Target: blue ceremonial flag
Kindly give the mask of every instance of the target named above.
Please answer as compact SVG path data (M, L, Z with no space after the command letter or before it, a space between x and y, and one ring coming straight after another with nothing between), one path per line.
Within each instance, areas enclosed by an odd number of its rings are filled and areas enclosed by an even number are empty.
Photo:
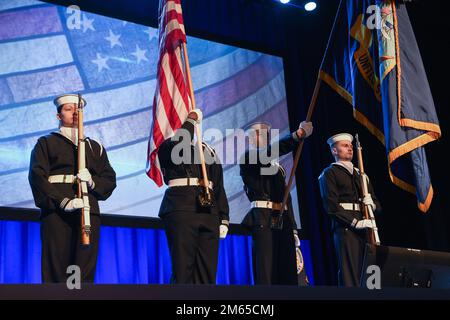
M427 163L424 145L439 138L441 133L430 88L413 30L403 1L383 0L341 0L321 68L319 77L352 105L355 119L365 126L386 147L390 177L393 183L406 191L416 194L420 211L427 212L433 197L433 191Z

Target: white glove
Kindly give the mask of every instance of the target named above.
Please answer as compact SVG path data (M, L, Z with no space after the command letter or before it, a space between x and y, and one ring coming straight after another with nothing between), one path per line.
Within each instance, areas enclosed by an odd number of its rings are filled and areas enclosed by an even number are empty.
M373 227L372 221L368 219L364 219L359 221L358 221L356 225L355 224L355 229L361 230L362 229L366 229L368 228L372 229Z
M92 179L92 177L88 169L86 168L83 169L78 172L77 177L80 181L87 182L88 186L92 189L93 189L94 183Z
M219 231L219 235L220 239L225 239L227 235L228 231L228 226L227 226L223 224L221 226L220 224Z
M70 200L64 208L64 211L67 212L71 212L75 211L84 207L84 203L82 199L80 198L75 198L71 200Z
M299 129L302 129L304 131L304 135L303 138L307 138L308 137L312 134L313 130L313 127L312 122L310 122L302 121L299 126Z
M372 208L372 210L376 210L376 206L370 194L365 195L362 201L366 206L371 206Z
M194 113L197 115L197 119L193 121L195 121L198 125L199 124L202 122L203 116L201 109L194 109L190 111L189 114ZM188 116L189 118L189 115Z
M296 247L300 247L300 240L297 234L295 233L294 232L295 246Z

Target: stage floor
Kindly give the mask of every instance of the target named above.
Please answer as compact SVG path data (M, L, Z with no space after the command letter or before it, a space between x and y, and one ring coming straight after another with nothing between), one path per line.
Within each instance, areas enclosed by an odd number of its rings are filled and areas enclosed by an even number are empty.
M231 285L227 286L193 285L106 285L82 284L81 289L68 290L65 284L37 284L33 285L0 285L0 300L10 300L21 299L32 300L36 299L43 300L94 300L98 299L103 300L408 300L450 300L450 290L411 288L389 288L378 290L371 290L360 288L314 287L272 286L237 286Z

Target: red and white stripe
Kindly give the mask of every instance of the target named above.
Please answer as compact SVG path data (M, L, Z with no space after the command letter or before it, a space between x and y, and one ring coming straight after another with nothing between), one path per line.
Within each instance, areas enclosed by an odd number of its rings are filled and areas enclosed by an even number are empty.
M181 0L160 0L159 9L159 59L157 67L157 84L153 104L153 120L148 147L146 173L158 186L162 186L163 181L159 161L157 155L158 149L163 141L173 136L175 130L179 128L187 117L188 112L190 108L189 88L185 76L185 65L182 56L182 50L181 46L186 42L186 36L183 21L181 5Z

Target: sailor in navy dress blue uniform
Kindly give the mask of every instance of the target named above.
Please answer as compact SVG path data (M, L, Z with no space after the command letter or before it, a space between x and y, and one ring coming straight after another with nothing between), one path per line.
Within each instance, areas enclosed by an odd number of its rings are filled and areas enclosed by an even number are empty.
M251 124L248 129L249 142L252 147L240 158L240 172L244 185L244 189L252 207L242 221L242 225L251 230L252 238L252 247L254 284L285 284L302 285L306 284L306 278L303 266L303 259L300 249L300 241L297 234L297 227L294 217L290 194L281 221L277 221L286 186L285 180L286 174L285 169L275 160L279 157L295 150L299 140L311 135L313 128L311 122L302 122L298 130L274 143L268 146L270 125L262 122ZM275 154L278 150L280 154Z
M334 235L334 243L339 265L339 270L338 277L339 285L346 286L360 286L361 271L366 241L366 234L367 230L373 228L371 219L364 219L360 208L361 202L365 205L370 205L377 216L381 210L381 206L374 192L372 184L368 180L368 187L369 195L362 198L361 189L361 177L358 169L354 167L352 162L353 156L353 136L347 133L339 133L326 140L336 161L323 170L319 178L320 191L323 202L324 208L331 218L332 228Z
M165 140L159 148L158 155L164 181L168 188L165 193L159 211L159 216L163 221L169 246L172 263L172 283L183 284L215 284L218 258L219 238L225 238L229 224L229 207L223 184L223 170L215 151L207 144L203 142L203 149L208 177L212 203L206 204L199 199L205 196L205 191L201 166L198 160L198 149L192 144L195 126L201 122L202 114L200 109L195 109L188 114L188 118L176 132L174 137ZM182 157L177 161L176 156Z
M90 138L86 138L86 169L79 172L77 166L78 125L77 112L78 95L67 94L58 97L53 101L57 107L57 117L60 121L60 130L39 138L31 154L29 173L29 181L36 206L41 209L42 279L43 282L65 282L68 276L66 268L70 265L76 265L80 267L81 282L93 282L96 268L98 249L100 225L100 212L98 201L107 199L112 193L116 186L116 174L109 162L106 151L101 144ZM77 180L87 181L91 221L91 245L87 248L81 248L81 220L80 209L84 207L83 198L77 198ZM82 99L83 106L87 103Z

